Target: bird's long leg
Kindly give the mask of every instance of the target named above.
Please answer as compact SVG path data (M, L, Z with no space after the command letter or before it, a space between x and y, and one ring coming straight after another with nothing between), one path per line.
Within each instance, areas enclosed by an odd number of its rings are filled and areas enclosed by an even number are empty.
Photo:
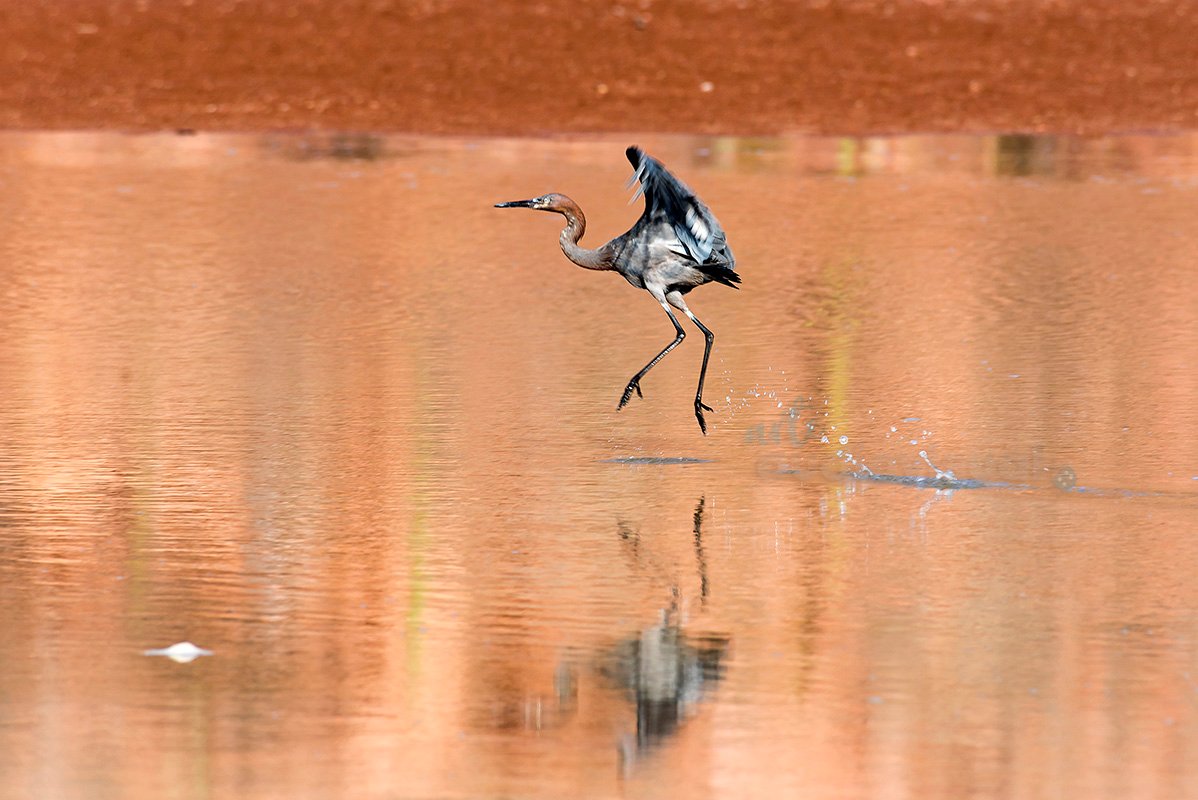
M640 379L666 355L685 339L685 332L680 324L665 302L660 303L674 325L677 334L674 340L669 344L647 364L632 377L624 390L616 410L622 409L629 401L634 390L640 398L644 398L639 385Z
M702 402L703 388L711 350L714 339L714 333L703 325L688 308L679 293L672 292L666 296L671 305L683 311L690 320L701 330L705 337L705 347L695 400L695 414L702 432L705 436L707 432L703 411L713 411L713 409Z

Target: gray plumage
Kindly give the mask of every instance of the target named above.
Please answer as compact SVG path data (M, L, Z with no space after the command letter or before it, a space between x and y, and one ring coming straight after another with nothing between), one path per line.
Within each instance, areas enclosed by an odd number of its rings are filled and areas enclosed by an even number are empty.
M568 223L559 236L563 252L573 263L588 269L618 271L632 286L647 290L665 310L676 330L676 338L628 382L617 408L624 408L634 391L643 398L638 381L686 336L670 307L680 310L705 334L705 350L695 401L695 414L702 432L707 433L703 410L713 410L702 402L702 389L714 335L691 313L682 296L696 287L713 281L735 288L741 279L735 271L735 261L720 223L702 201L658 161L634 146L625 151L635 171L628 184L640 181L634 198L645 196L645 210L629 231L594 250L578 245L586 226L585 217L577 203L562 194L549 194L527 200L499 203L495 207L523 207L563 214Z

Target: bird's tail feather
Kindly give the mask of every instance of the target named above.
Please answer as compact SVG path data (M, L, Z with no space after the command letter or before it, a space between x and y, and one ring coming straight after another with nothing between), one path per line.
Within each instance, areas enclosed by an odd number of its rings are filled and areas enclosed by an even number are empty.
M725 262L712 260L698 264L698 269L714 281L735 288L739 288L736 284L741 283L741 276L737 273Z

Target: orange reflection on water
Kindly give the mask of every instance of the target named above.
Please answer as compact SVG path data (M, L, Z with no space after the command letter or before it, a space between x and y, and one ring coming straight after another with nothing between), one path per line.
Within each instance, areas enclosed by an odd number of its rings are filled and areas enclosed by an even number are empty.
M595 239L621 232L638 212L623 205L621 142L23 135L0 138L0 299L0 526L2 530L0 781L3 796L419 797L423 796L1185 797L1197 791L1194 537L1198 468L1194 193L1198 192L1198 141L1184 137L1088 141L949 138L850 141L657 138L641 142L699 190L731 233L745 289L702 288L691 306L718 335L709 380L713 433L700 438L689 410L700 351L694 336L645 379L646 398L615 414L620 388L671 331L654 304L616 278L573 269L556 250L556 219L492 210L490 203L558 189L583 204ZM141 655L185 638L215 652L186 666ZM939 492L900 481L933 474L927 462L985 485ZM861 464L901 482L853 480ZM1078 477L1072 492L1053 486L1066 466Z

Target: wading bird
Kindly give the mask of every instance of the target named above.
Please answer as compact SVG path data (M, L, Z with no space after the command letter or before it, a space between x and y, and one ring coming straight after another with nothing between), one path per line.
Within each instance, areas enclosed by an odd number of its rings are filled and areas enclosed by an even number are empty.
M627 405L634 391L643 398L639 380L686 337L670 306L683 312L705 335L705 347L694 407L701 432L707 432L703 411L713 411L701 398L714 334L695 317L682 297L696 287L714 281L735 288L742 278L735 272L735 261L721 226L705 204L658 161L634 146L625 151L635 171L629 182L639 181L640 187L632 199L644 194L645 211L629 231L594 250L578 245L586 229L585 215L576 203L564 195L553 193L526 200L498 203L497 208L520 207L563 214L567 223L560 235L561 251L575 264L586 269L617 271L634 287L647 290L667 313L676 331L676 338L632 377L622 393L617 410Z

